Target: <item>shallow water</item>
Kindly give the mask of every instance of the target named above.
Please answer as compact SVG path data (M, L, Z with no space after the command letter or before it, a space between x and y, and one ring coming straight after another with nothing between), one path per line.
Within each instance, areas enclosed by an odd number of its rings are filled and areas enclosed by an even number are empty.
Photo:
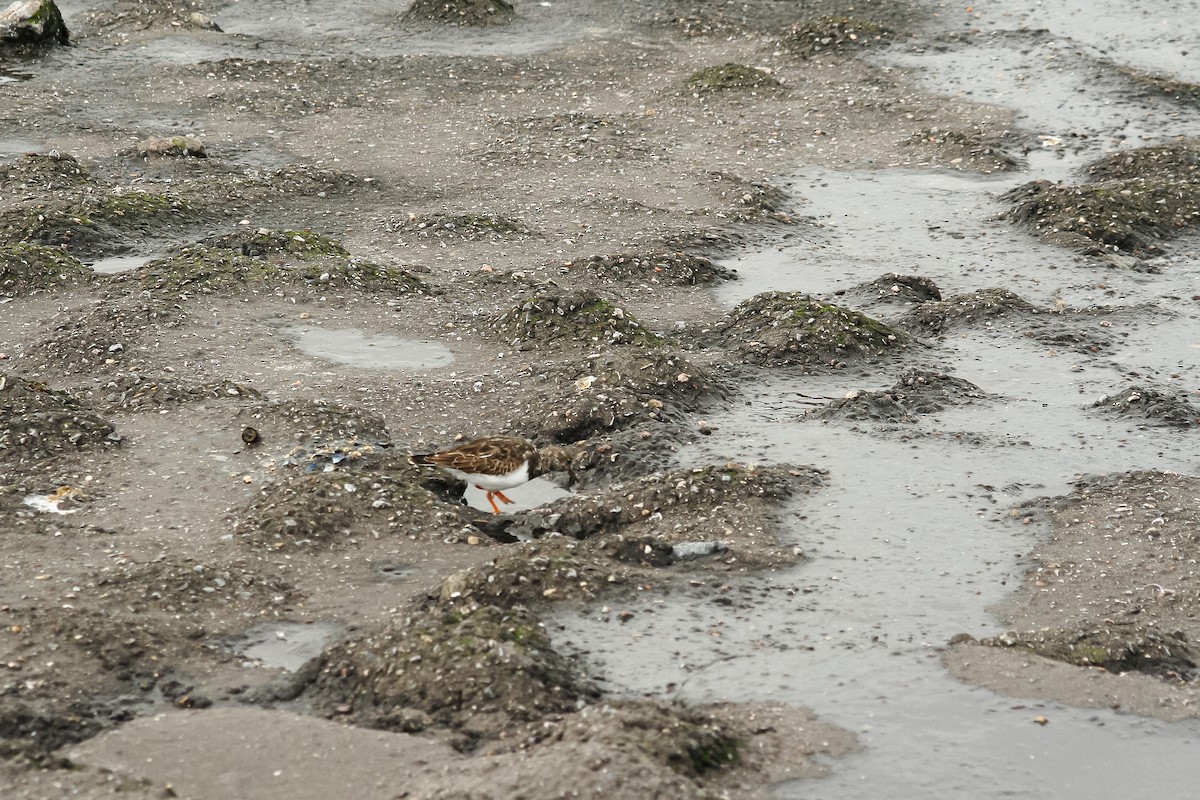
M150 261L152 257L140 256L118 255L99 259L89 265L94 272L102 274L115 274L130 271L138 268Z
M454 362L454 356L445 345L434 341L405 339L385 334L367 334L356 328L330 329L319 327L292 327L283 329L283 334L294 342L296 347L306 354L353 367L373 369L418 370L437 368Z
M329 624L271 623L254 627L246 632L243 636L229 644L229 649L248 659L252 659L268 667L278 667L294 673L311 659L319 655L337 632L337 628Z
M1063 133L1082 123L1112 135L1067 151L1034 154L1024 173L990 177L934 172L800 170L783 181L819 226L802 227L783 244L728 260L742 278L717 290L727 306L768 289L828 295L890 272L930 276L949 295L991 286L1010 288L1035 304L1155 309L1155 314L1113 316L1115 351L1105 357L1050 347L1000 328L949 333L926 357L927 365L974 382L999 400L946 411L914 427L912 437L880 432L867 423L805 421L801 414L822 399L892 385L898 369L865 386L861 371L799 377L784 369L766 372L723 414L707 414L715 433L679 456L682 463L728 460L813 464L830 470L829 485L796 505L785 534L812 559L783 573L746 582L757 603L743 613L709 602L651 601L623 626L602 621L596 610L559 616L562 640L585 652L610 687L635 695L668 693L692 701L782 701L805 706L859 734L863 751L833 764L831 777L781 787L779 796L846 800L886 797L1094 797L1190 796L1200 784L1200 722L1169 724L1126 715L1009 698L957 682L941 666L938 650L957 632L986 636L1002 632L988 608L1019 586L1025 561L1045 531L1009 518L1008 510L1031 497L1064 494L1079 475L1154 468L1193 473L1200 447L1194 434L1113 423L1087 410L1090 403L1139 379L1186 391L1200 386L1200 321L1192 297L1200 268L1196 238L1175 242L1158 275L1121 271L1042 244L998 218L1000 192L1035 178L1062 179L1083 163L1125 142L1134 147L1168 134L1200 132L1195 113L1172 108L1155 117L1078 90L1088 75L1053 65L1086 49L1089 64L1113 43L1079 3L1063 3L1045 21L1083 37L1086 47L1053 36L1030 49L1027 36L996 37L987 49L887 54L887 60L920 70L925 86L1019 107L1021 121L1035 132ZM1122 53L1153 56L1151 40L1131 45L1139 35L1158 36L1163 20L1138 11L1145 24L1121 29ZM1029 3L988 3L988 21L1029 21ZM983 436L982 445L955 440L954 431ZM1172 70L1177 61L1170 57L1144 66ZM1194 42L1200 22L1174 36Z

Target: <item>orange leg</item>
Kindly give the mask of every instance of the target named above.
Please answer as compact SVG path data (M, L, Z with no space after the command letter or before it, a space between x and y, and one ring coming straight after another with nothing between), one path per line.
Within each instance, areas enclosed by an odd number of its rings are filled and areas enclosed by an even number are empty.
M501 513L500 509L493 498L493 495L497 493L491 491L487 491L486 495L488 501L491 505L495 514L498 515Z
M491 493L493 494L506 504L511 504L514 502L505 495L502 491L497 490Z

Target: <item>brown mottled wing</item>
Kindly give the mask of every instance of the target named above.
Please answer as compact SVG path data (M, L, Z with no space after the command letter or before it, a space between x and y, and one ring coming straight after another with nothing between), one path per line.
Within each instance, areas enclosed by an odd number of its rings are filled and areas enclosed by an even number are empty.
M426 463L476 474L504 474L518 468L523 461L531 457L536 451L535 446L526 440L513 437L485 437L467 443L459 447L423 457Z

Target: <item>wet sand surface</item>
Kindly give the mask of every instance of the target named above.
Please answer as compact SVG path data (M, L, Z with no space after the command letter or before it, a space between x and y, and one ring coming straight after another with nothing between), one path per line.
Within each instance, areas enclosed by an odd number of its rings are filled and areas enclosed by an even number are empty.
M1187 796L1200 781L1197 434L1200 423L1200 60L1200 29L1186 3L1039 4L629 3L519 3L458 26L367 4L212 3L60 3L75 46L48 50L0 78L0 414L0 665L0 780L8 796L281 797L633 797ZM496 432L578 447L578 469L514 489L506 515L493 517L482 492L406 464L405 455ZM206 158L161 140L173 136L202 140Z

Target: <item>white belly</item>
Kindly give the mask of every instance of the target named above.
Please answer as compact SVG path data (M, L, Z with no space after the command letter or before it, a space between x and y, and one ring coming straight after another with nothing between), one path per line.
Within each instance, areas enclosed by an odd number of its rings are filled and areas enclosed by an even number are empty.
M519 469L502 475L469 474L458 470L447 468L448 472L460 479L486 491L494 491L512 488L530 481L528 464L523 464Z

